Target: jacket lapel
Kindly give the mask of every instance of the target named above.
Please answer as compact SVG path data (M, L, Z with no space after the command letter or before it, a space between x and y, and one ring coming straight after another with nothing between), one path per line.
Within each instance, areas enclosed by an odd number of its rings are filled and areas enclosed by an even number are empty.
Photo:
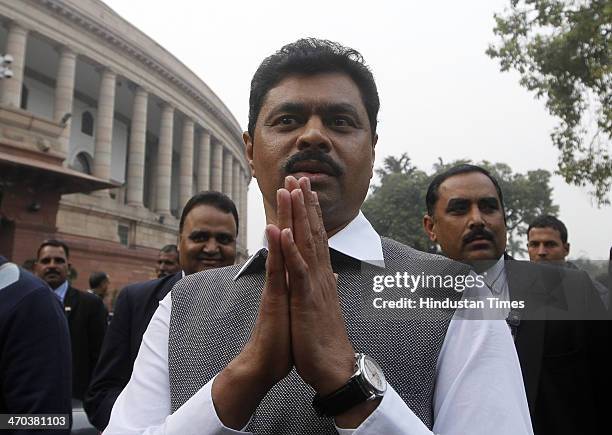
M537 274L529 273L534 271L523 267L519 261L506 261L506 274L511 300L525 301L525 308L521 314L522 318L543 320L522 320L519 326L515 343L522 371L529 409L533 415L538 393L546 327L546 303L545 303L547 292Z
M145 319L150 320L153 316L159 305L159 303L170 291L176 282L178 282L182 277L182 272L177 273L165 279L162 279L155 289L154 293L150 296L149 300L146 305L145 312ZM146 323L148 324L148 320Z
M69 286L66 293L64 300L64 310L69 323L70 323L73 317L74 317L74 313L78 306L79 300L77 290Z

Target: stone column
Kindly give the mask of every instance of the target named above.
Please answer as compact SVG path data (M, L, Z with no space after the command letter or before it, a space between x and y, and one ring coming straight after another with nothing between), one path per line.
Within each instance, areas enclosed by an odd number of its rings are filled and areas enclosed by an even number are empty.
M162 107L158 149L157 168L157 186L156 205L155 210L157 214L170 216L170 202L172 163L173 135L174 108L166 103Z
M223 146L219 143L214 143L211 147L212 151L211 162L211 190L220 191L221 193L223 186L223 173L222 169L223 165Z
M192 196L193 188L193 171L194 149L194 123L190 118L185 118L183 125L182 140L180 156L179 190L179 209L180 211Z
M146 135L148 103L148 93L142 87L137 87L135 91L133 102L128 160L127 177L127 205L138 207L143 207L145 164Z
M69 151L69 147L72 117L73 99L75 80L76 58L76 53L69 48L64 46L59 51L60 56L58 65L54 104L54 121L59 122L68 114L72 115L65 122L63 131L59 139L60 151L63 155L67 156ZM63 164L67 165L69 161L65 160Z
M232 185L233 179L233 158L232 153L228 152L224 154L223 165L223 192L229 197L233 199Z
M3 54L9 54L13 57L13 61L10 67L13 73L13 77L9 79L0 79L0 103L17 108L19 108L21 103L21 95L25 62L26 50L28 31L15 22L11 22L8 28L8 32L5 50Z
M106 180L110 179L111 171L111 160L113 129L113 124L115 97L116 74L107 68L102 71L99 90L97 116L95 127L95 141L94 156L93 175L99 178Z
M210 133L205 130L202 130L199 141L199 157L196 170L197 174L197 191L205 191L210 189L210 169L211 159L210 155L211 141Z

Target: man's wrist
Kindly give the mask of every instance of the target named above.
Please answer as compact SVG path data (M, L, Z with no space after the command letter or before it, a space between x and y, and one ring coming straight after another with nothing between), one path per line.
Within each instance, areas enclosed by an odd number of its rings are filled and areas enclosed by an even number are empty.
M361 403L341 414L334 417L335 423L339 428L348 429L354 429L359 427L376 409L380 404L383 398L378 398L373 400L369 400Z
M325 375L319 377L319 379L316 383L312 385L313 389L321 396L325 396L337 390L347 383L354 374L355 372L355 360L354 353L350 353L350 354L339 359L334 359L325 371Z
M254 369L254 365L247 363L239 356L225 367L216 377L212 385L211 394L217 416L224 426L237 430L242 429L248 422L256 408L272 386L260 372Z

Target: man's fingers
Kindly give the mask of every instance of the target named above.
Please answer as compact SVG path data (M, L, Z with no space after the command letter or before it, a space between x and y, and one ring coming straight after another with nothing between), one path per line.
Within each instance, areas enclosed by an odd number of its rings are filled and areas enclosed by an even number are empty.
M278 189L277 192L277 207L278 227L281 231L284 228L292 228L293 223L292 212L292 207L290 194L287 189Z
M285 177L285 189L286 189L290 192L296 189L300 188L298 180L293 176L289 176Z
M293 218L293 236L297 248L306 262L311 265L316 264L317 258L313 239L304 202L304 195L302 189L297 189L291 192L291 198Z
M308 278L308 267L298 248L291 230L289 229L283 229L280 236L281 246L289 279L289 285L292 290L296 290L306 288L306 281Z
M304 200L309 224L313 240L315 252L320 262L329 262L329 252L327 236L324 226L321 211L316 192L312 191L310 181L308 178L304 177L299 180L301 190L304 195Z
M281 246L281 231L276 225L266 225L266 235L268 242L268 256L266 262L266 279L267 283L266 287L274 294L286 294L287 292L286 280L284 262L284 258Z

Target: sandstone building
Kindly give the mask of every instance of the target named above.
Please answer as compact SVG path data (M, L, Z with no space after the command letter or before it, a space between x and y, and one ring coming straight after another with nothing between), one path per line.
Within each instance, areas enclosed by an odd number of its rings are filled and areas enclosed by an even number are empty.
M242 144L240 126L228 109L203 81L172 55L98 0L0 0L0 53L13 55L12 78L0 80L0 253L18 264L35 256L35 249L43 239L53 237L64 239L71 248L71 260L78 273L75 286L86 289L89 274L97 269L110 273L115 286L152 277L158 249L165 244L176 242L181 206L197 191L211 189L223 191L237 203L240 216L238 249L243 258L246 254L247 187L251 177Z

